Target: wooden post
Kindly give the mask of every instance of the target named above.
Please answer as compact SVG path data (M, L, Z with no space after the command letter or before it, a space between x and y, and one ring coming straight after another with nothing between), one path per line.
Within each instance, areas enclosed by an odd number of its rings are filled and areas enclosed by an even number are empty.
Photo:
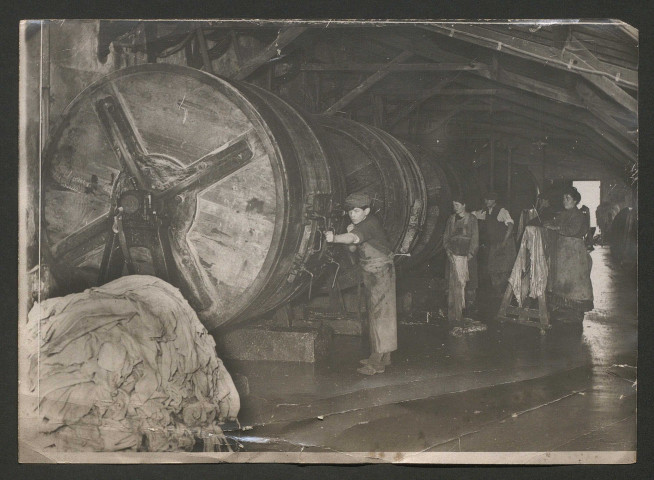
M511 212L511 207L512 179L512 147L510 145L507 152L507 209Z
M547 179L546 174L545 150L546 145L543 145L539 150L539 158L541 169L541 183L542 191L544 191L545 190L546 180Z
M203 31L200 26L196 31L197 32L198 42L203 62L203 65L206 71L213 74L214 73L211 60L209 59L207 44Z
M44 146L49 133L50 101L50 34L49 21L46 20L41 22L41 40L42 44L41 65L41 141L40 149Z
M270 65L267 70L266 73L266 81L267 89L272 92L273 90L274 65ZM304 81L304 78L302 78L302 81ZM304 82L301 83L304 85Z
M157 23L155 22L146 21L144 25L144 30L146 45L145 44L146 51L146 55L147 63L156 63L157 58L156 53L154 49L152 44L157 38Z
M315 91L315 107L313 111L318 113L321 109L321 86L320 82L321 78L319 73L314 73Z
M384 112L384 105L382 97L380 95L372 94L371 97L371 102L373 106L373 125L378 128L383 128Z
M490 138L490 190L494 190L494 179L495 157L495 135L491 133Z

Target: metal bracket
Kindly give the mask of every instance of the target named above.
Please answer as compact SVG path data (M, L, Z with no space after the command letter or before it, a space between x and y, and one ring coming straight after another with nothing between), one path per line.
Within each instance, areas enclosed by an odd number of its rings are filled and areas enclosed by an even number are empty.
M98 283L102 284L120 276L125 265L129 274L136 274L136 269L130 250L134 246L147 248L150 252L154 274L166 281L171 281L173 261L166 236L162 231L164 224L160 215L154 207L151 195L141 190L126 189L115 195L113 210L113 220L110 234L105 247L98 277ZM119 205L120 201L126 198L138 204Z

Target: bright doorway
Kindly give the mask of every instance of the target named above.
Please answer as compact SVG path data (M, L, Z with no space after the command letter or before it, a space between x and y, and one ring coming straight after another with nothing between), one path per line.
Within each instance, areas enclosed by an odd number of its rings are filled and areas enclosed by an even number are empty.
M573 181L573 186L578 190L581 195L581 200L578 206L586 205L590 212L590 227L597 227L596 210L600 203L600 181Z

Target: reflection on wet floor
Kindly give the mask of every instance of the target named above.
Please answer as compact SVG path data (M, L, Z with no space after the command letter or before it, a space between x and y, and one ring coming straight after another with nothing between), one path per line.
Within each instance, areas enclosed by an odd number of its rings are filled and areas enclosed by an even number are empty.
M445 324L399 325L399 350L393 354L393 363L384 374L367 377L357 374L358 360L367 355L365 337L336 336L328 359L319 365L300 363L225 361L230 373L248 378L249 395L243 398L240 420L248 432L231 432L247 450L306 451L522 451L573 450L634 450L636 438L636 375L637 341L636 282L610 263L608 249L598 248L593 253L593 279L596 309L587 314L582 327L557 327L542 337L537 329L488 321L488 331L460 338L448 336Z

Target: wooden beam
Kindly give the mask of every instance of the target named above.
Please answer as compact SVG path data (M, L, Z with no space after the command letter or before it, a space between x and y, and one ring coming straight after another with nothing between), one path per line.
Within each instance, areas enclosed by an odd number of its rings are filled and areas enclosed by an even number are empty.
M543 96L551 100L565 103L586 110L590 111L609 127L614 129L628 140L632 142L635 141L634 136L621 124L610 117L614 115L620 118L625 118L621 111L620 112L614 104L602 100L589 88L581 82L577 82L576 95L563 88L554 86L501 69L497 71L497 79L492 79L508 86L514 86L526 91ZM627 118L631 117L637 120L635 114L628 114Z
M435 94L437 96L490 96L495 95L498 91L498 89L482 89L466 88L461 89L445 89Z
M639 30L634 27L628 24L620 22L618 25L621 30L625 33L634 41L638 43L639 39Z
M371 97L371 104L373 108L373 126L384 129L384 100L382 96L373 94Z
M586 85L582 82L578 82L576 89L580 97L586 106L588 110L596 116L600 120L628 141L635 145L637 141L637 131L630 132L627 127L613 118L610 114L610 109L607 109L607 105ZM634 115L636 122L637 124L637 117Z
M584 74L580 75L593 84L605 93L617 103L630 112L634 113L638 111L638 103L637 99L633 97L616 85L610 80L604 77L599 77L592 74ZM584 64L583 60L579 57L578 62Z
M512 101L532 109L534 113L542 112L559 117L561 122L566 122L572 119L580 125L587 125L597 133L605 140L611 143L624 154L631 158L635 158L636 152L636 143L630 138L619 138L612 134L614 123L605 127L598 124L597 119L592 112L589 111L583 101L578 101L577 106L587 111L590 115L568 108L564 110L562 105L557 105L539 98L521 94L514 90L510 92L506 90L499 90L496 96L507 101ZM504 75L500 70L499 76ZM624 127L621 131L625 132Z
M607 143L613 147L632 162L637 158L637 148L633 145L626 145L625 142L617 138L607 129L600 126L594 121L594 117L587 115L581 115L576 112L558 112L551 107L541 103L537 104L527 98L522 98L503 96L504 100L508 103L496 106L497 110L507 109L519 115L526 116L545 123L568 125L568 128L576 129L583 134L589 129L594 132L603 143Z
M609 142L598 140L596 133L584 124L539 111L514 103L506 103L501 106L496 107L496 115L505 112L510 112L516 116L517 124L518 128L529 129L536 132L541 132L547 136L556 135L562 138L571 132L578 131L578 135L566 137L570 140L585 144L589 148L603 150L602 158L608 161L617 161L625 156L614 149L608 151L605 146L610 146ZM500 121L492 122L499 124L507 124L506 118Z
M443 105L439 104L435 106L425 107L424 105L420 110L422 115L429 114L437 112L445 112L450 111L455 108L459 108L463 111L476 112L487 112L491 113L496 110L496 107L487 103L482 105L471 105L469 104L462 107L459 101L458 103L454 104L448 103L447 105Z
M595 59L594 66L584 60L583 66L574 61L587 54L587 49L578 42L572 43L561 49L517 37L508 33L504 33L488 25L483 26L468 24L451 24L450 26L442 25L423 25L422 28L488 48L504 52L508 54L531 60L558 69L580 73L587 68L593 71L595 75L601 75L614 79L617 85L628 88L637 88L637 72L623 67L605 64ZM580 55L575 49L586 50Z
M485 68L466 72L472 75L495 81L506 86L523 90L558 101L572 104L584 109L584 106L574 94L563 88L554 86L528 77L508 72L502 69L494 69L485 64ZM436 61L463 62L470 59L443 51L437 47L435 43L427 40L410 40L396 34L387 34L377 40L382 43L395 44L420 56Z
M638 58L637 46L638 46L637 30L634 29L636 36L631 38L625 37L625 33L631 37L626 31L621 28L619 24L615 23L612 28L606 28L608 25L576 25L570 28L570 33L574 33L575 37L587 45L593 45L592 51L597 52L596 56L600 57L600 51L602 58L611 58L611 60L603 60L630 68L636 65ZM563 44L567 40L568 36L562 39ZM613 61L618 59L618 63Z
M374 84L391 73L390 66L400 63L414 55L410 52L404 50L381 69L369 77L323 112L324 114L329 115L336 113L346 106L353 100L361 94L368 90Z
M497 72L496 78L488 77L489 79L508 86L516 87L522 90L542 96L550 100L558 102L562 102L591 112L608 127L613 129L631 143L635 143L635 134L631 134L624 126L610 117L607 112L613 114L620 115L615 105L600 99L586 86L582 82L578 82L577 87L577 96L565 89L557 87L504 70L500 68Z
M356 63L326 64L318 63L306 63L300 65L300 71L327 71L360 72L376 72L384 69L395 72L428 71L467 71L485 69L487 65L472 63L469 62L464 64L458 63L401 63L389 65L390 64L368 63L370 64Z
M627 88L637 88L638 84L638 74L637 70L631 69L616 65L606 63L598 59L579 39L575 37L573 33L568 40L566 45L565 50L576 55L585 61L589 65L596 70L604 72L624 82ZM632 87L627 86L632 84Z
M484 78L508 87L514 90L521 90L558 102L567 104L584 109L588 108L587 104L577 95L567 89L556 86L498 68L494 69L489 68L468 72L468 75ZM432 42L426 41L411 41L398 35L387 35L379 41L384 42L391 42L401 44L403 48L412 49L415 54L434 60L462 61L462 57L443 52L438 49L432 50L430 47ZM611 110L616 110L615 106Z
M565 88L556 86L525 76L515 73L510 72L502 68L498 68L495 78L488 78L508 87L512 87L538 95L557 102L569 104L580 108L584 108L583 104L576 95Z
M288 45L306 30L306 27L288 27L280 29L276 38L273 42L264 48L244 65L240 67L233 77L238 80L244 80L252 74L259 68L274 57L279 55L282 49Z
M436 43L423 38L415 39L400 35L391 31L376 31L370 32L369 37L374 41L391 48L400 48L407 51L411 51L418 56L438 62L457 63L457 64L470 63L470 58L442 50Z
M391 118L385 124L390 128L394 127L397 123L408 115L413 111L421 104L436 94L449 84L453 82L456 77L451 75L450 77L443 79L430 88L424 91L422 91L417 99L411 102L406 104L395 111Z
M456 38L477 45L505 52L508 54L539 62L547 66L576 73L582 76L602 90L623 107L631 111L637 111L637 100L620 88L620 85L630 88L637 88L630 82L619 78L617 72L598 70L574 53L522 39L487 28L480 27L475 25L453 24L451 26L437 25L423 25L422 28L450 37Z

